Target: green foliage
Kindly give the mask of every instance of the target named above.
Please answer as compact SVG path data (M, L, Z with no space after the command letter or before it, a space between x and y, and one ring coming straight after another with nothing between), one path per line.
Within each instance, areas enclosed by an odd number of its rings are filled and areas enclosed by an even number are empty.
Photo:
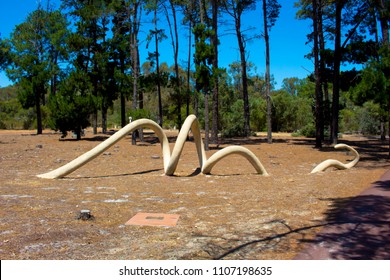
M279 131L290 132L298 130L305 126L309 124L312 120L311 100L297 96L293 96L282 90L272 95L273 113L273 131Z
M244 104L242 99L237 99L231 106L231 108L229 112L227 112L223 115L223 119L224 127L222 127L222 136L225 137L239 137L246 136L246 134L244 128L242 124L244 123L244 117L242 113L242 109L244 105Z
M205 24L199 24L194 27L193 32L196 40L195 44L195 48L194 61L196 65L196 70L195 77L197 85L197 90L207 94L211 87L212 78L212 71L210 67L212 60L215 56L213 47L210 43L210 39L213 33L211 29L207 28Z
M151 119L152 119L152 115L151 112L145 109L138 109L134 110L129 110L128 115L128 117L131 117L133 121L144 118Z
M314 138L316 134L316 130L315 125L313 122L311 122L309 123L301 128L302 129L298 130L291 135L295 136L304 136L310 138Z
M80 82L85 78L82 73L73 73L62 83L59 91L54 95L49 96L49 100L48 104L51 113L50 118L50 122L49 124L52 129L61 131L65 136L68 131L75 131L79 138L82 129L90 126L89 116L93 111L96 105L96 100L93 95L88 94L88 84L84 79L84 83ZM81 84L85 87L80 87ZM78 88L74 85L80 86Z
M361 76L361 81L354 89L353 96L353 100L358 104L362 104L369 100L372 100L377 103L383 106L387 106L387 101L390 90L390 52L389 48L385 47L380 50L381 58L380 62L375 59L371 60L363 70Z
M267 27L270 31L273 26L274 26L276 21L279 16L281 6L278 2L277 0L266 0L267 12L266 10L267 23Z
M260 131L264 131L266 128L266 112L267 108L266 107L266 100L260 97L251 97L249 101L250 103L250 108L251 112L250 117L250 121L251 129L258 132Z

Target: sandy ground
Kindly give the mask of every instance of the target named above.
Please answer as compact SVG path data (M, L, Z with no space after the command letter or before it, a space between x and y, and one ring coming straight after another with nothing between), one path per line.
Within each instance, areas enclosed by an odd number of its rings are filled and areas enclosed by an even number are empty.
M254 168L243 158L236 155L226 158L215 166L211 175L197 174L198 163L194 142L186 142L175 176L164 176L160 145L153 134L146 133L145 141L132 146L130 137L125 138L96 159L62 179L53 180L36 178L37 175L59 167L92 148L109 136L101 134L92 135L89 131L83 141L75 141L70 137L59 142L60 135L50 131L38 136L32 131L0 131L0 259L7 259L246 259L292 259L303 247L327 222L329 211L343 211L335 208L341 202L354 197L379 178L390 166L387 160L387 148L381 141L354 136L344 137L339 140L356 148L362 156L361 160L354 169L340 171L331 169L317 174L308 174L319 163L331 157L347 163L353 156L328 146L320 150L314 149L312 139L294 138L286 134L274 135L274 144L268 145L263 135L246 139L223 139L219 146L211 146L208 156L221 148L235 144L245 146L256 154L271 176L267 177L256 174ZM130 218L140 212L174 214L180 215L177 225L172 227L164 227L125 225ZM94 219L85 221L78 218L80 210L89 209ZM176 132L169 132L172 148L175 141Z

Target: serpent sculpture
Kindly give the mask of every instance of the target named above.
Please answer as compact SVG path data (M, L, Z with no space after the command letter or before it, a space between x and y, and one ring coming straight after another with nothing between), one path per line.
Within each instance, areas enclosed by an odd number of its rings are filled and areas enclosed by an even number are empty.
M321 163L314 168L311 172L311 173L315 173L319 172L324 171L328 168L333 167L343 170L344 169L349 169L356 165L358 162L360 158L359 154L356 150L349 146L345 144L338 144L333 147L336 149L340 149L344 148L352 152L355 156L354 160L349 163L345 164L337 160L331 159L326 160Z
M64 177L92 160L112 146L131 132L139 128L144 127L151 129L155 132L161 144L163 157L164 171L165 175L173 175L175 171L186 140L190 129L193 135L198 155L201 172L205 174L209 174L214 166L222 159L229 155L236 154L243 156L251 163L258 173L267 176L269 175L257 157L249 150L240 146L230 146L218 151L208 159L207 158L202 139L198 120L195 115L189 115L185 121L180 131L171 155L168 139L160 126L156 123L148 119L141 119L130 123L106 140L94 148L63 166L50 172L38 175L37 176L41 178L54 179Z

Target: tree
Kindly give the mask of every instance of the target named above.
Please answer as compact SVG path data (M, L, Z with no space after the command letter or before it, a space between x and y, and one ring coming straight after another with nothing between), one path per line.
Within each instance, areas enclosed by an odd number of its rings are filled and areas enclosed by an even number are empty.
M6 68L6 64L7 66L9 63L9 55L10 47L7 41L4 40L0 38L0 69L2 70Z
M163 5L170 32L171 42L172 47L173 51L174 63L174 74L175 72L174 81L174 96L176 100L177 120L177 125L180 129L182 124L181 109L182 104L181 93L179 73L179 65L178 61L179 57L178 58L179 52L179 38L178 27L176 7L177 4L175 0L168 0L169 4L172 18L173 22L172 23L170 17L167 6Z
M60 84L59 89L55 95L50 95L48 104L51 112L50 121L50 125L52 129L61 131L64 137L66 136L68 131L73 131L76 135L77 140L81 140L82 130L90 125L89 118L90 114L93 113L94 109L96 106L95 99L89 92L92 86L86 73L82 70L77 70L70 73L70 75Z
M107 81L104 76L108 62L106 37L108 30L107 4L108 0L91 0L87 1L79 0L63 0L63 7L68 10L69 15L74 18L75 31L71 34L69 42L69 48L73 54L73 70L77 72L84 71L83 79L72 79L73 82L85 82L86 78L91 87L88 93L92 95L95 101L95 107L92 114L93 120L93 133L97 135L98 117L98 110L103 108L103 120L104 118L104 111L106 111L108 97L103 95L107 92ZM81 85L73 85L77 88Z
M128 19L129 17L129 13L128 2L124 0L118 0L112 2L113 16L112 22L113 24L112 31L113 35L111 40L113 60L116 61L115 79L116 79L117 88L120 94L120 106L121 126L123 127L127 124L126 111L126 100L130 94L131 82L129 73L131 68L131 48L129 43L130 39L131 24Z
M155 80L158 98L158 123L162 128L163 122L163 110L162 106L161 85L161 79L160 68L159 55L160 57L159 48L159 44L162 40L166 38L166 36L163 29L158 29L158 18L157 14L158 14L159 0L154 0L150 5L149 9L153 12L154 16L153 18L154 30L150 30L150 33L148 37L148 42L147 49L151 40L154 39L155 43L155 52L149 54L149 59L155 62L156 66L156 78Z
M322 148L323 130L323 95L321 87L321 82L322 84L321 77L322 77L320 69L320 62L319 53L320 55L319 46L319 10L321 10L321 7L318 7L318 3L317 0L312 0L313 12L312 10L313 29L314 45L313 49L314 63L314 71L316 104L315 105L315 115L316 131L315 135L316 137L316 141L315 148Z
M194 57L196 68L195 78L196 80L196 91L203 92L205 99L205 107L204 111L205 125L205 149L208 150L209 148L209 102L208 98L211 90L213 81L212 76L212 71L211 66L214 55L214 49L210 43L210 38L212 37L213 31L207 28L205 24L200 23L194 27L195 43L195 52Z
M248 136L250 135L250 112L248 90L247 64L245 45L246 47L246 38L242 30L242 16L245 11L256 9L255 8L256 1L252 0L229 0L223 2L224 7L226 12L233 18L234 22L235 30L240 54L240 58L242 78L242 90L244 113L244 127L245 135Z
M218 47L219 43L218 36L218 14L220 5L219 0L211 0L212 12L212 24L211 24L213 32L211 38L211 44L213 48L214 55L212 60L213 74L213 78L212 101L213 99L212 106L212 118L211 141L216 143L218 138L219 112L219 72L218 51Z
M266 50L266 72L265 76L266 88L267 112L267 140L270 145L272 142L272 114L271 107L272 109L271 98L271 85L270 62L270 56L269 37L269 33L272 27L275 23L277 18L279 15L279 11L281 7L277 0L263 0L263 8L264 30L264 35Z
M58 60L59 46L62 45L65 38L66 22L59 12L46 11L39 5L37 9L28 16L25 22L17 26L12 34L9 42L11 47L9 54L10 63L7 69L7 74L11 80L19 84L20 86L19 100L24 108L35 107L37 122L37 134L42 134L42 120L41 105L44 101L47 90L47 86L53 75L58 74Z

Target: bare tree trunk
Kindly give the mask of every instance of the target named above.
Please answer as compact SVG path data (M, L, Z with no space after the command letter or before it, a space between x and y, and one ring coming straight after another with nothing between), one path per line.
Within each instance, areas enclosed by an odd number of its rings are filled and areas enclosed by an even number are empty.
M102 132L103 134L107 133L107 108L102 108L102 113L101 111L102 117Z
M211 39L211 43L213 47L214 51L214 57L212 62L213 68L213 77L214 81L213 86L212 115L211 143L218 143L218 135L219 113L219 81L218 66L219 68L218 61L218 0L212 0L212 27L214 32Z
M263 6L264 28L264 35L266 50L266 73L265 77L266 87L266 91L267 113L267 141L270 145L272 142L272 108L270 92L271 91L270 76L270 60L269 39L268 29L267 14L267 7L266 0L263 0Z
M181 98L180 85L179 66L178 62L179 48L179 44L178 27L177 22L176 11L174 1L170 0L173 17L174 23L175 44L174 49L175 74L176 78L176 88L177 102L177 106L178 126L180 130L182 125L181 108L182 102Z
M321 90L322 85L320 71L319 57L318 22L318 9L317 0L312 0L313 10L313 16L314 38L314 63L315 71L314 69L315 83L315 89L316 103L315 107L316 131L316 141L315 148L321 148L322 146L323 117L322 110L322 98L323 100L322 92L322 88Z
M140 68L138 42L138 36L140 20L138 15L139 9L139 4L137 1L133 4L132 11L132 15L133 19L132 23L131 42L131 51L132 63L133 85L133 94L132 109L135 110L138 108L138 90L139 92L138 85L140 72ZM132 136L132 144L135 145L136 143L136 137L137 133L133 131Z
M322 0L318 0L318 4L317 9L318 10L317 17L318 26L319 54L319 75L321 86L321 96L322 108L321 117L322 121L321 128L321 136L322 140L325 140L325 135L324 128L325 130L325 125L329 126L329 122L331 121L329 93L328 80L324 79L326 70L325 60L324 56L325 46L325 41L323 29L323 9L322 4L323 6Z
M241 31L241 16L239 15L238 14L235 20L236 32L238 41L240 56L241 63L242 79L242 89L244 105L244 132L245 136L249 136L250 134L250 113L249 102L248 89L247 66L245 54L245 45L243 37Z
M339 122L338 124L339 112L339 107L340 85L340 75L341 53L341 30L342 10L345 4L345 1L335 1L336 8L336 12L335 17L336 22L335 31L335 42L334 65L333 87L332 110L332 122L331 137L331 141L333 144L337 144L338 140Z
M187 117L190 113L190 82L191 64L191 56L192 38L192 20L189 20L189 30L188 49L188 53L187 72L187 84L186 103L186 115Z
M208 90L204 92L204 111L205 131L205 138L204 142L205 150L208 151L209 149L209 124L209 94ZM201 24L204 24L205 18L205 10L203 0L199 0L200 10L200 20Z
M175 83L175 87L174 89L176 101L177 124L180 130L182 124L181 111L181 102L180 85L179 68L178 61L179 45L179 41L177 21L176 11L175 4L173 0L171 0L169 1L172 13L173 21L173 28L172 30L172 26L167 8L164 6L167 19L170 31L172 48L173 48L174 59Z
M158 122L161 127L163 126L163 111L162 106L161 87L160 74L159 55L159 40L158 36L157 19L157 8L158 0L156 0L155 3L156 6L154 11L155 39L156 58L156 62L157 82L158 104L159 117Z
M41 104L41 97L40 99L41 94L39 90L37 90L36 86L33 86L34 88L35 103L37 120L37 133L38 135L42 134L43 130L42 125L42 121Z

